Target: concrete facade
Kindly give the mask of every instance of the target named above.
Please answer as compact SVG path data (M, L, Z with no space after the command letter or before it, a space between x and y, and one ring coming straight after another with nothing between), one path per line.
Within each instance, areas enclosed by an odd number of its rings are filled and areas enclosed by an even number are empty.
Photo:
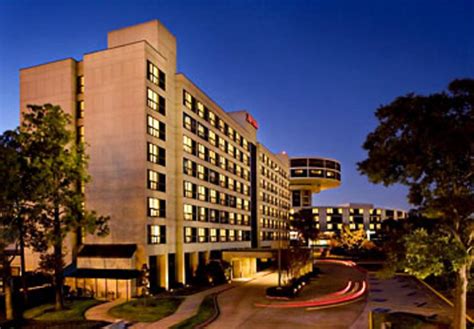
M87 208L109 216L110 235L101 238L91 235L73 234L64 242L68 255L65 263L73 265L66 282L74 288L90 290L103 297L132 296L137 293L138 282L137 272L148 269L151 290L189 283L198 268L223 251L284 246L279 241L288 239L291 175L289 158L285 153L275 154L257 141L258 122L246 111L227 112L182 73L178 74L176 64L177 40L158 20L147 22L108 33L108 45L106 49L85 54L82 60L67 59L23 69L20 73L20 108L23 113L29 104L41 105L47 103L59 105L73 118L77 139L85 142L89 160L89 172L93 180L83 187ZM233 255L234 277L252 275L256 269L256 257L239 258ZM133 254L117 256L110 252L110 246L133 246ZM82 254L85 246L108 252L100 257ZM31 254L28 259L28 271L36 268L37 258Z

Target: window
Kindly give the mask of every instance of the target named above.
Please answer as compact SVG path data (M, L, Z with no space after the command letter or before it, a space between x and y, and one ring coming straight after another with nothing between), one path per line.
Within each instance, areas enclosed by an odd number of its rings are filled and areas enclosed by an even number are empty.
M183 120L183 127L192 132L195 132L196 128L196 120L195 120L189 116L185 114L184 113Z
M208 120L211 125L214 126L216 125L216 118L215 114L211 111L208 111Z
M166 205L165 200L157 199L158 198L149 197L148 200L148 216L153 217L166 217Z
M166 125L153 117L149 115L147 117L147 131L149 135L156 137L164 141L166 140Z
M210 201L209 199L210 202L215 204L218 203L218 195L216 190L212 189L209 190L210 197Z
M159 191L164 192L166 191L166 177L165 175L152 170L148 170L148 188L150 189Z
M199 228L198 231L198 242L203 243L203 242L207 242L207 229L205 228Z
M148 225L148 244L162 244L166 243L166 227L163 225Z
M209 130L208 135L208 141L209 141L211 145L216 146L217 146L217 142L216 135L212 130Z
M166 153L165 149L154 144L150 143L148 143L148 161L164 166L166 165Z
M195 220L196 208L197 207L188 204L184 204L184 220L189 221Z
M160 113L164 115L165 115L166 109L165 111L166 106L165 102L165 98L159 95L151 89L147 87L147 106Z
M198 100L197 105L197 113L201 118L205 118L205 110L204 105L200 102Z
M226 230L225 229L221 229L219 230L220 232L220 241L222 242L226 242L227 240Z
M193 140L187 136L183 136L183 147L184 151L191 154L195 154L195 150L194 152L195 147L194 146L195 144Z
M198 124L198 128L197 132L198 136L205 140L207 140L208 136L207 128L200 124Z
M196 198L196 185L190 182L186 181L184 181L184 196L190 198Z
M208 220L208 209L204 207L199 207L198 216L198 220L200 221L207 222Z
M78 126L77 129L77 142L85 143L84 142L84 126Z
M236 231L232 230L227 231L229 232L228 240L231 241L235 241L235 232Z
M84 93L85 88L84 77L83 75L77 77L77 92L80 94Z
M211 228L210 231L210 242L217 242L217 229L213 228Z
M82 100L77 102L77 112L76 114L78 119L84 117L84 101Z
M158 86L165 91L166 87L166 77L165 73L156 67L152 62L148 61L147 70L147 76L149 81Z
M222 138L220 136L219 141L219 148L224 152L226 152L226 141Z
M188 175L193 176L193 177L196 176L196 170L195 168L196 166L194 162L185 158L183 160L183 172Z
M200 144L198 144L198 157L204 160L207 160L207 155L206 157L207 153L207 149L204 145Z
M197 165L197 174L198 178L202 180L207 181L208 175L208 169L201 165Z
M184 104L188 109L192 110L193 99L192 95L185 91L183 91L184 97L184 101L183 99Z
M196 242L196 228L189 227L185 227L184 229L185 241L187 243L191 243Z
M202 186L198 186L198 191L197 189L198 195L198 199L202 201L207 201L208 195L208 191L206 187Z
M216 158L216 153L214 151L210 150L208 152L209 158L209 162L214 165L216 165L217 161L216 160L217 156Z

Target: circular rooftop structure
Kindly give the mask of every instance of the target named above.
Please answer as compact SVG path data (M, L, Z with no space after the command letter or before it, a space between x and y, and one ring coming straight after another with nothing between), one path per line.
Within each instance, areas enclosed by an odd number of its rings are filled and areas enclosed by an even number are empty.
M295 157L290 159L290 190L311 190L314 194L324 190L339 187L341 182L341 166L338 161L331 159L316 157Z

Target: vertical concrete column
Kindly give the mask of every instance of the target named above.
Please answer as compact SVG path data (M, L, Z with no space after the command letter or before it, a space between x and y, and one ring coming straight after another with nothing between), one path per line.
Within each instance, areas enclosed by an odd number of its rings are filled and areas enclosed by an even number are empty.
M250 275L253 276L256 274L257 270L257 259L255 258L250 258Z
M168 256L166 253L165 255L161 255L157 256L157 259L159 271L159 285L167 290L169 289L168 272L169 271Z
M185 272L185 257L184 252L178 252L178 250L177 249L176 256L176 279L178 283L186 284Z
M193 252L190 254L191 272L193 276L196 274L197 269L199 265L199 253L197 252Z

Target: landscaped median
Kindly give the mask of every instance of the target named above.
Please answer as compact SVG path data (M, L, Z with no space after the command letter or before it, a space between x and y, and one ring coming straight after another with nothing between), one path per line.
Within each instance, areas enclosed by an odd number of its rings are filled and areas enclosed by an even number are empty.
M54 304L46 304L26 310L23 315L24 320L19 320L19 322L12 324L13 327L20 326L23 328L64 328L69 327L89 329L90 328L100 328L106 324L106 323L98 321L90 321L85 319L84 314L89 308L101 303L102 302L94 299L73 299L65 302L65 309L60 311L54 311Z
M212 294L205 297L201 303L198 310L197 314L171 327L171 329L185 329L198 328L202 326L206 323L209 323L218 316L218 307L216 299L217 295L216 294Z
M112 307L108 312L109 315L113 317L131 322L156 322L174 313L185 298L177 297L164 297L162 298L148 297L146 298L141 298L132 300Z

